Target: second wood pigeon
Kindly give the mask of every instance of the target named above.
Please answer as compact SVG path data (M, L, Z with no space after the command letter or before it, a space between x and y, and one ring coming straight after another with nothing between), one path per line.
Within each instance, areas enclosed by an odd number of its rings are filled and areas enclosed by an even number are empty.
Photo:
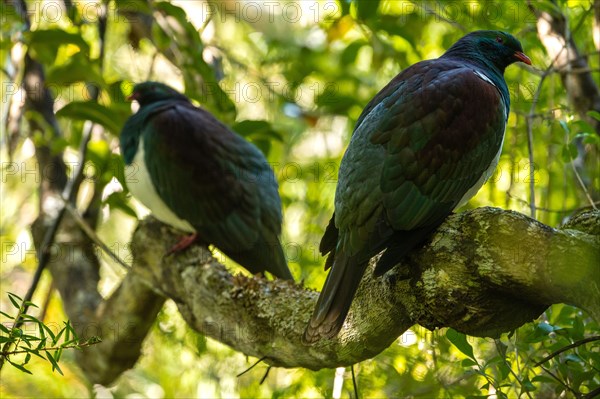
M335 198L335 211L320 244L320 251L328 256L325 268L332 267L304 335L305 342L310 343L337 335L348 313L352 300L371 257L386 249L375 268L376 276L385 273L431 233L456 208L467 202L493 173L500 155L510 106L509 93L503 74L506 67L517 61L531 64L519 41L508 33L497 31L476 31L464 36L439 58L420 62L402 71L370 101L359 117L350 142L341 162Z
M253 273L267 271L280 278L292 280L278 236L281 231L282 214L278 186L272 170L260 150L229 129L206 110L194 106L187 97L159 82L145 82L136 85L130 98L138 101L140 105L138 112L129 118L123 128L120 139L121 149L127 169L127 186L134 196L150 209L156 218L185 232L194 233L204 244L213 244L223 253Z

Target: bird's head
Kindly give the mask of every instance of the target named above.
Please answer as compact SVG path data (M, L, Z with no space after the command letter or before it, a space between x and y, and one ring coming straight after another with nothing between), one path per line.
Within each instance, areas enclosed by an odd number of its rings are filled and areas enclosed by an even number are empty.
M188 98L171 87L159 82L147 81L135 85L131 94L126 98L131 101L136 100L142 107L155 102L167 100L178 100L189 101Z
M521 43L513 36L505 32L499 31L480 30L467 34L456 42L445 54L456 55L467 58L474 58L486 63L490 62L503 72L506 67L515 62L522 62L531 65L531 60L524 53Z

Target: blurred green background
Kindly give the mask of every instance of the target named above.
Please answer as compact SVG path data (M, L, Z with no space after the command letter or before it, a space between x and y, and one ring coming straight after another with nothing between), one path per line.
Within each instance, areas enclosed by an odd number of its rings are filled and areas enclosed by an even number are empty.
M326 278L317 245L331 215L339 163L361 109L393 76L413 63L438 56L466 32L479 29L505 29L520 39L534 66L513 65L505 72L512 103L502 157L495 175L465 207L495 206L531 215L534 200L536 219L553 227L598 196L598 136L591 123L600 113L582 117L570 104L559 74L550 68L553 62L537 35L536 17L525 1L298 1L111 1L26 1L30 30L14 7L18 2L2 2L1 74L2 118L1 288L2 310L10 313L6 292L25 293L36 263L29 227L38 214L38 178L34 144L47 141L53 149L63 151L67 165L75 166L83 130L92 129L85 175L77 200L81 211L86 210L95 194L101 193L101 219L96 231L120 258L130 261L128 243L138 218L147 213L123 188L122 162L118 154L118 132L132 108L124 99L136 81L160 80L179 89L265 151L279 181L284 210L283 241L293 274L311 288L319 289ZM444 330L431 332L416 325L379 356L355 366L361 397L405 396L435 398L478 396L549 398L588 392L600 386L600 353L597 344L580 346L536 368L534 364L546 354L585 337L599 334L599 326L580 310L564 305L554 305L539 319L498 340L469 338L479 363L475 364L446 339ZM72 353L65 353L61 365L64 376L52 372L49 363L33 359L30 365L33 377L8 366L1 371L0 392L1 397L104 397L133 398L189 397L347 397L353 394L348 370L343 374L343 390L333 390L335 370L272 369L263 383L258 384L268 368L262 363L241 377L235 376L257 361L188 329L172 302L167 302L144 344L143 353L135 368L123 374L113 387L89 386L75 364ZM39 114L28 112L16 123L8 116L26 100L20 87L25 52L44 66L62 133L60 139L28 131L28 119L43 122ZM594 14L593 1L531 1L536 8L565 15L571 37L585 56L596 84L600 83L598 48L593 36ZM66 317L48 274L33 299L42 308L44 322L60 324ZM98 250L103 262L100 292L108 296L119 283L123 272ZM534 141L528 147L528 128Z

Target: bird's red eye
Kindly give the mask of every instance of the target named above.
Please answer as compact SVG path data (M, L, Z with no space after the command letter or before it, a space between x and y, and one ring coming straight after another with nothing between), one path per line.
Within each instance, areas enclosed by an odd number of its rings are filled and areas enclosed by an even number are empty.
M497 38L496 36L496 41L501 44L505 43L504 42L503 38L499 36Z

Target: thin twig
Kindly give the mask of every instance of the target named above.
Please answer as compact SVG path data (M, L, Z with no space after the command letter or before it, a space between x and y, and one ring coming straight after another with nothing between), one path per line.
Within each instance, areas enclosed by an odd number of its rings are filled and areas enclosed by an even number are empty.
M432 14L437 19L443 21L460 30L464 33L470 31L466 27L459 23L450 19L449 19L435 11L434 9L430 8L427 4L419 2L415 3L427 13Z
M259 383L259 385L262 385L267 378L271 369L272 369L272 366L268 366L268 367L265 373L261 379Z
M14 76L4 67L0 67L0 72L4 74L10 81L14 80Z
M529 190L530 200L529 204L530 208L530 216L535 219L536 217L535 194L535 188L534 179L535 167L533 151L533 120L536 106L541 92L541 88L545 79L549 75L545 74L542 76L533 99L529 114L526 118L527 138L529 166Z
M594 210L598 210L596 203L591 196L577 169L576 169L573 157L572 157L569 152L570 160L571 160L569 163L577 180L587 199L590 204Z
M64 349L68 349L88 347L97 344L101 342L101 339L98 337L94 337L97 339L91 339L79 344L71 344L60 347L56 347L44 348L34 349L37 351L52 351ZM24 350L17 350L8 352L4 352L0 353L0 355L4 356L8 356L12 355L19 354L29 353L33 351L32 349L26 349Z
M535 366L539 366L560 354L568 350L572 349L590 342L600 341L600 336L593 336L575 342L569 345L563 347L557 350L544 358L535 364Z
M536 91L532 100L532 104L529 112L526 118L527 135L528 153L528 157L530 164L529 188L530 196L530 204L529 202L531 217L535 219L536 215L535 195L534 172L535 174L534 166L533 143L533 121L537 104L541 93L541 89L546 78L551 74L554 69L554 66L560 55L566 48L566 43L561 49L541 76L541 79L536 89Z
M359 399L359 392L358 388L357 381L354 370L354 365L352 365L350 366L352 379L354 392L355 396L356 399Z
M264 356L263 356L254 363L249 367L237 375L238 378L242 376L251 370L268 357Z
M67 201L63 197L63 203L69 213L73 218L75 222L84 233L102 250L112 259L117 263L126 269L130 269L132 267L129 265L115 254L100 238L84 219L77 210L73 204Z
M550 213L557 213L561 214L572 213L580 210L586 207L580 207L565 209L554 209L542 207L536 207L537 212L538 211ZM513 199L522 204L529 205L528 201L525 200L516 196L511 193L509 188L507 192L507 196L511 199ZM596 205L600 205L600 200L593 203Z
M158 51L155 51L152 56L151 63L150 61L150 66L148 72L146 76L146 80L151 80L152 75L154 71L155 62L157 57L159 53Z
M500 350L500 342L497 338L494 341L496 349L498 353L498 354L502 355L503 360L505 365L518 383L522 390L523 391L524 391L528 398L532 399L532 398L528 391L526 390L522 381L519 377L514 371L507 360L504 353Z
M577 397L579 396L579 393L570 387L557 376L543 366L540 366L542 369L554 379L567 390L569 391Z
M592 391L582 396L581 395L581 399L591 399L598 398L599 395L600 397L600 386Z

